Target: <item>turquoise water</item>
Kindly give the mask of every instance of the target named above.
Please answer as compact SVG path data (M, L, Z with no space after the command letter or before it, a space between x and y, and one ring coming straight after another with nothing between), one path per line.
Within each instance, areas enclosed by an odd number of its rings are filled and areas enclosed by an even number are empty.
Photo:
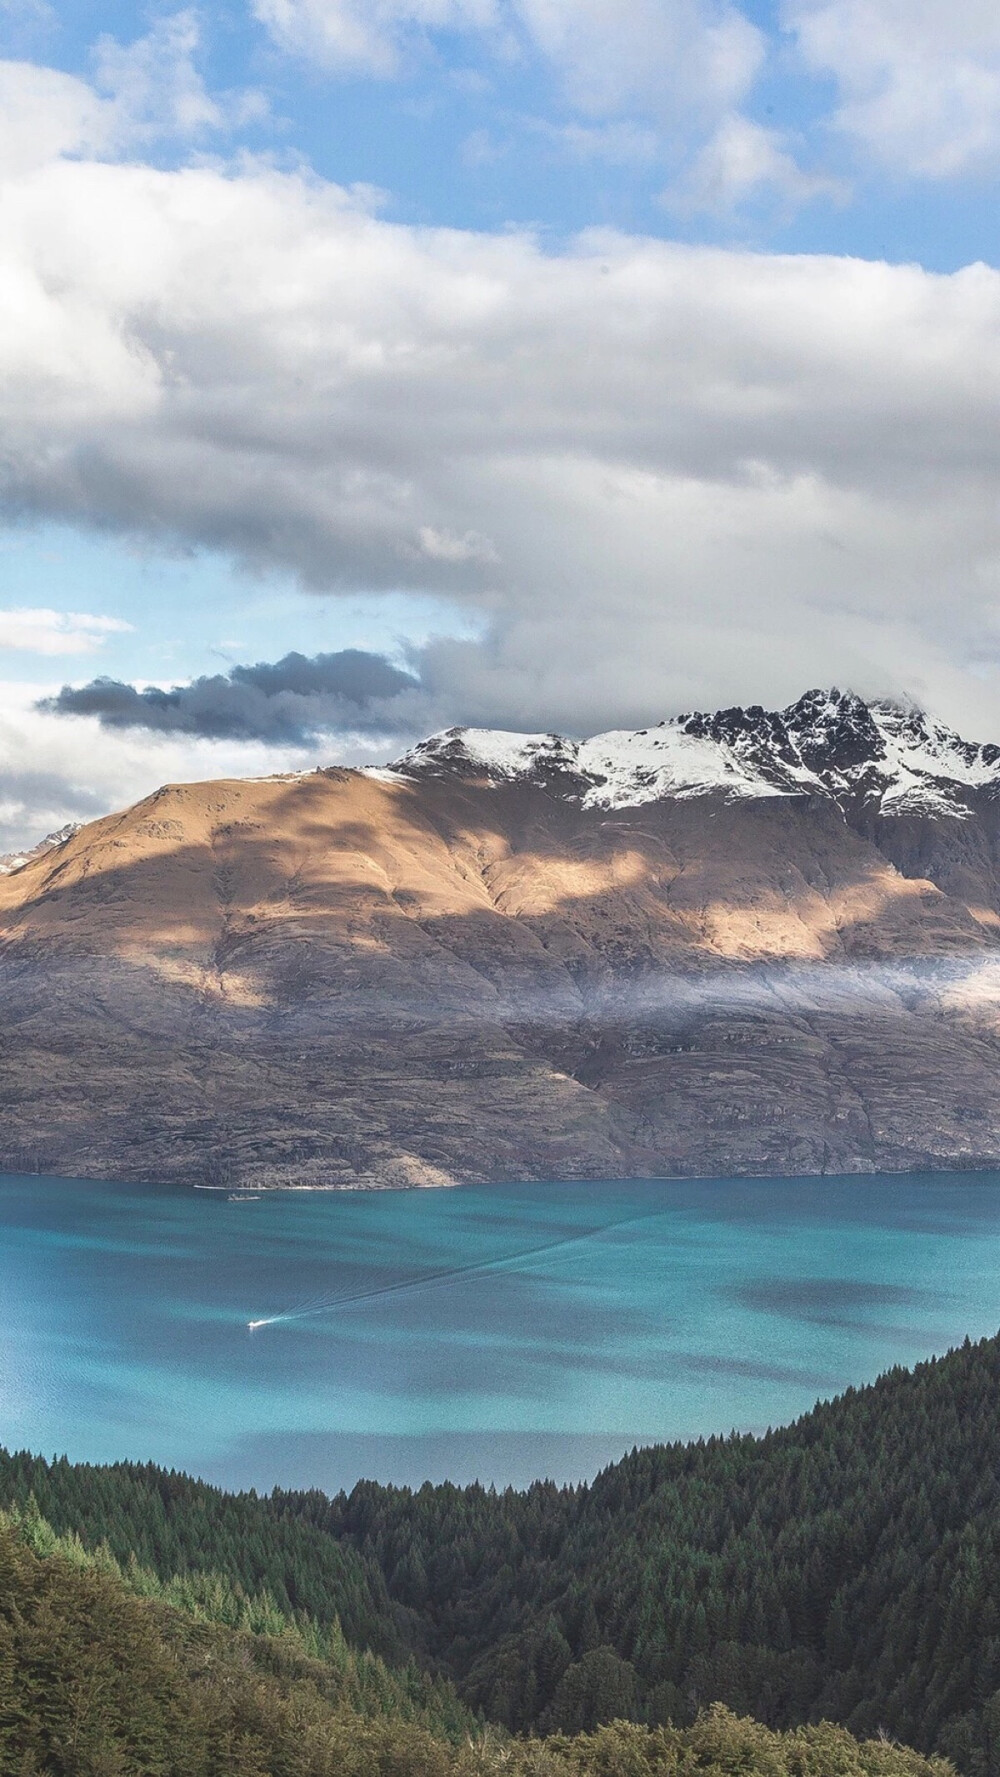
M826 1395L1000 1325L1000 1175L986 1177L550 1184L410 1193L272 1196L236 1205L219 1193L0 1177L0 1443L84 1459L147 1458L230 1485L349 1485L360 1475L417 1483L426 1478L523 1483L542 1473L564 1480L591 1473L635 1443L784 1423Z

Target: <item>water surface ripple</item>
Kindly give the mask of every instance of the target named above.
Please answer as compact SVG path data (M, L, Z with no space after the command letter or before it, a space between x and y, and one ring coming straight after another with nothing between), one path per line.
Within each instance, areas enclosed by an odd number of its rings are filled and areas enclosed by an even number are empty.
M403 1482L446 1478L522 1484L543 1473L562 1480L588 1475L635 1443L785 1423L821 1397L1000 1325L1000 1174L968 1177L540 1184L411 1193L275 1195L239 1205L216 1193L35 1178L0 1177L0 1443L80 1459L146 1458L232 1486L317 1485L331 1491L363 1475Z

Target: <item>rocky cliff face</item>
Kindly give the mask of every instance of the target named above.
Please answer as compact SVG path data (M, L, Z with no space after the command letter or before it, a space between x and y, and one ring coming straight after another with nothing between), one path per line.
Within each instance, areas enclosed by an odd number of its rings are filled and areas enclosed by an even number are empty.
M320 771L302 777L167 787L134 808L91 825L0 880L0 1166L17 1169L225 1184L371 1186L545 1177L893 1170L1000 1165L1000 748L973 746L915 712L813 692L786 711L730 710L585 742L464 730L432 738L383 772Z

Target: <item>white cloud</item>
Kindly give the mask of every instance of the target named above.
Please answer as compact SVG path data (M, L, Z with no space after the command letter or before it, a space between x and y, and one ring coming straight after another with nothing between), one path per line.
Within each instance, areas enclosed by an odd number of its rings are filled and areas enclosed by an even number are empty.
M592 123L554 124L546 120L534 120L533 128L575 160L583 163L597 161L612 165L630 166L648 164L660 157L661 141L657 131L626 119Z
M498 0L253 0L255 15L266 25L281 46L293 53L317 58L326 66L342 72L361 72L386 77L399 71L402 54L415 35L431 29L491 29L498 23Z
M126 46L103 36L95 47L95 86L77 77L27 62L0 61L0 176L29 171L62 156L117 156L144 144L167 137L188 141L260 113L263 102L255 92L210 96L193 62L200 42L196 14L187 10L158 20L149 34Z
M560 76L570 102L591 119L636 112L676 125L678 120L726 110L743 97L758 72L765 53L764 35L726 0L632 0L624 11L620 0L373 0L253 0L256 14L286 50L318 58L333 70L389 76L400 72L405 46L421 35L441 27L486 33L509 54L517 41L546 58Z
M0 176L20 173L45 165L60 155L78 153L103 153L114 136L111 108L83 81L59 71L22 62L0 61Z
M860 144L866 155L903 174L942 178L996 163L1000 151L1000 12L991 0L861 0L785 0L785 23L795 34L809 69L835 78L840 94L834 121Z
M532 41L561 73L570 97L583 113L597 117L636 111L674 124L679 116L724 111L744 97L759 70L766 50L763 34L736 9L717 0L631 0L625 12L619 0L511 0L520 22Z
M119 619L85 613L59 611L54 609L18 607L0 610L0 649L29 651L48 656L88 654L97 650L111 634L131 631L131 625Z
M766 128L734 112L722 120L714 134L697 155L681 179L665 194L669 207L681 212L708 212L723 216L763 193L770 196L792 210L820 196L840 202L847 193L842 183L825 176L804 172L789 151L780 132Z
M96 87L111 100L119 138L134 141L165 136L194 137L223 126L224 113L219 101L209 95L193 60L200 43L200 30L195 13L189 9L158 20L149 34L126 46L105 35L98 40L94 56Z
M747 97L769 53L767 36L730 0L588 0L251 0L254 10L281 46L338 72L393 77L409 66L408 51L439 29L485 33L488 45L508 57L518 48L549 63L579 121L628 120L638 133L652 122L670 139L720 129L703 151L702 180L736 189L736 155L746 161L754 131L758 159L769 140L772 166L767 182L781 187L787 202L800 192L807 200L815 184L770 132L734 116ZM989 0L783 0L782 24L795 38L803 68L835 82L838 100L828 118L871 158L898 173L939 178L994 165L1000 153L1000 10ZM639 138L579 134L577 149L635 159Z
M593 233L554 254L523 233L495 236L394 226L321 181L256 167L166 170L58 159L9 174L0 186L0 491L16 511L232 554L251 567L291 569L314 588L426 590L462 601L486 626L485 639L431 644L420 656L425 689L413 719L592 729L653 719L681 706L747 699L784 702L817 678L923 694L943 713L989 739L1000 646L1000 513L996 500L996 416L1000 395L1000 273L979 265L949 276L851 259L764 256ZM141 774L136 751L120 789L129 794Z
M434 561L453 563L481 562L492 563L498 560L496 549L490 540L475 531L468 531L461 535L426 525L420 527L419 536L420 549L425 556Z

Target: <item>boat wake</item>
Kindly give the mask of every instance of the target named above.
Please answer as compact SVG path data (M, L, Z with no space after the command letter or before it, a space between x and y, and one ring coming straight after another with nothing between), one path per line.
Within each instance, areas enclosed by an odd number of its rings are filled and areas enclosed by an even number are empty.
M321 1292L272 1315L247 1322L248 1331L253 1332L268 1326L295 1322L394 1296L455 1283L473 1276L501 1276L506 1272L527 1269L533 1261L568 1252L611 1232L660 1217L664 1211L653 1211L586 1229L577 1234L563 1237L499 1257L449 1267L346 1293Z

